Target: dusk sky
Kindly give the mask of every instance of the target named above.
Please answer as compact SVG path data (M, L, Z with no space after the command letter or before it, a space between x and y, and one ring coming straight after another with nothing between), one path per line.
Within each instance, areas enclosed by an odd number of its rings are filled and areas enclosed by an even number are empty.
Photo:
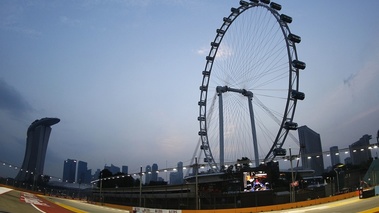
M239 6L238 0L112 0L106 1L90 0L68 1L48 0L24 1L2 0L0 6L0 160L21 167L25 151L27 127L35 120L47 117L56 117L61 119L60 123L53 125L47 152L44 172L51 176L62 177L63 163L67 158L85 161L93 171L106 165L129 166L129 172L138 172L140 167L157 163L160 168L173 167L181 160L185 166L190 163L199 138L198 107L202 74L211 42L222 23L222 17L230 15L230 8ZM303 37L301 43L297 45L298 57L308 65L300 74L300 87L307 97L298 104L294 119L300 126L306 125L321 135L322 147L326 151L334 144L344 149L367 133L373 136L371 143L376 142L376 135L379 128L379 15L377 11L379 1L326 1L281 0L282 12L293 17L290 30ZM8 169L0 168L0 175L7 175Z

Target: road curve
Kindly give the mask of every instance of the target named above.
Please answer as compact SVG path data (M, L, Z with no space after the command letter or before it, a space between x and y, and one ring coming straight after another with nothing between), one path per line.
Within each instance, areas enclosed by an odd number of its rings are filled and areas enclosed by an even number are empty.
M15 190L8 188L4 187L0 187L0 213L26 213L73 213L71 212L80 213L119 213L127 213L130 211L101 206L86 203L81 201L48 196L38 195L32 193Z
M364 199L360 199L357 195L356 197L346 199L328 203L311 206L300 208L283 210L279 211L271 211L271 213L280 213L278 212L285 213L283 212L290 213L318 213L322 212L345 213L374 213L379 212L379 196Z
M124 213L130 211L100 206L86 203L81 201L31 194L31 193L14 190L4 187L0 187L0 213L15 213L19 212L22 213L26 212L31 213L39 213L43 212L48 213L70 213L74 212L79 213L84 213L88 212L95 213ZM327 212L344 213L355 212L362 213L379 212L379 196L363 199L359 199L358 196L355 197L333 202L300 208L277 211L269 211L272 213L284 212L289 213L310 213ZM194 212L190 210L182 210L182 212ZM206 212L201 210L198 212ZM217 210L212 211L217 213Z
M9 189L4 187L0 187L0 212L11 213L23 212L34 213L39 213L43 212L48 213L72 213L72 212L62 207L43 199L36 195L31 193L26 192L22 192L15 190Z

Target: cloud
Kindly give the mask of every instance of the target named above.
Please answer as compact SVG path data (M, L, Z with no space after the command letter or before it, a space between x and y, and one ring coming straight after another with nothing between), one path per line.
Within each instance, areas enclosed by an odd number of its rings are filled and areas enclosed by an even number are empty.
M379 88L379 83L378 85L377 80L379 77L379 62L375 59L366 62L362 68L358 72L351 75L348 78L344 80L344 84L348 86L354 98L360 98L354 96L358 94L363 95L363 97L367 97L367 95L373 95L373 99L376 95L377 97L377 92Z
M0 150L1 161L3 161L20 166L22 161L22 157L24 153L25 149L25 140L26 136L27 124L30 120L29 118L33 109L31 106L16 89L0 78L0 118L2 122L0 124L0 147L3 147ZM1 175L12 177L14 177L14 169L10 170L6 170L2 171Z
M8 29L15 32L28 36L33 37L37 37L42 35L42 33L38 31L33 29L20 27L14 26L10 27Z
M377 116L379 113L379 106L372 106L372 107L366 110L360 112L347 119L348 120L340 125L343 126L350 126L348 125L354 126L355 124L362 123L361 121L364 120L368 120L368 118L371 118Z
M72 27L76 27L80 25L81 23L81 21L79 20L70 18L66 16L61 16L60 18L60 22L64 24Z
M0 27L5 27L17 24L19 21L24 11L23 7L18 5L11 2L0 2L2 3L0 9Z
M367 57L361 64L360 68L341 78L341 82L336 82L334 89L329 88L317 102L309 105L307 117L307 124L316 131L320 133L323 139L326 143L323 145L328 145L332 144L346 147L349 144L354 142L363 135L376 133L376 128L378 128L379 97L377 93L379 86L376 79L379 79L379 62L376 60L379 55L379 48L374 49L370 57ZM321 92L322 88L318 88Z
M377 57L373 57L368 59L364 62L359 70L355 73L351 74L340 83L336 86L335 90L327 92L322 100L321 99L320 106L318 108L320 113L326 115L326 117L335 118L337 115L346 113L350 114L349 116L363 113L363 111L370 111L379 104L379 96L376 94L379 89L379 85L376 80L379 79L379 62L377 61ZM379 49L375 55L374 56L379 56ZM345 109L343 110L337 110L339 109Z
M0 77L0 110L8 112L17 117L25 115L33 110L32 106L28 103L18 91L2 79Z
M198 55L204 56L208 54L210 48L204 48L206 47L199 49L196 51Z
M224 60L233 55L233 48L232 48L227 44L222 44L222 47L218 49L217 55L216 56L218 60L220 59ZM208 54L211 49L210 45L209 47L204 47L197 50L196 53L201 56L209 55Z
M0 30L3 30L15 32L21 34L32 37L37 37L41 35L42 33L36 30L29 27L24 26L21 24L23 21L25 10L25 6L21 6L16 3L10 2L4 4L7 4L5 5L1 5L0 8Z

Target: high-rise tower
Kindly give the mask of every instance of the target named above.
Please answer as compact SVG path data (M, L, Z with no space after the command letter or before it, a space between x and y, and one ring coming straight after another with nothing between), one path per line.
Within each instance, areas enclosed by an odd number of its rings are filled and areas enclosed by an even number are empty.
M90 177L88 177L88 171L87 162L82 161L78 161L77 165L77 169L76 182L80 184L83 183L89 183L90 181Z
M158 164L154 163L152 166L152 172L151 181L153 181L157 182L158 180Z
M77 160L72 159L68 159L64 161L63 172L63 182L70 183L74 183L75 181L76 174Z
M49 139L50 135L52 129L51 126L61 121L57 118L42 118L42 119L34 121L29 127L27 131L26 148L25 154L22 166L17 176L16 175L16 180L21 181L32 181L38 176L43 174L46 152Z
M303 169L311 169L315 171L314 175L321 175L324 171L324 163L322 154L322 150L321 139L319 134L308 127L306 126L302 126L298 128L299 141L302 148L301 151L301 155L302 165Z
M146 168L145 180L145 184L150 184L151 178L151 173L152 169L150 165L147 165Z
M122 166L122 173L127 174L128 174L128 166Z
M331 163L332 165L330 166L335 166L335 165L340 163L340 159L338 146L332 146L331 148L330 146L330 151Z
M349 146L350 154L350 155L352 159L352 164L355 165L359 165L368 161L372 157L371 150L367 148L370 144L370 142L369 142L372 138L372 136L367 134L365 135L363 135L358 141L354 143Z
M171 172L170 175L170 184L182 184L183 182L183 162L178 162L177 164L177 168L176 172Z

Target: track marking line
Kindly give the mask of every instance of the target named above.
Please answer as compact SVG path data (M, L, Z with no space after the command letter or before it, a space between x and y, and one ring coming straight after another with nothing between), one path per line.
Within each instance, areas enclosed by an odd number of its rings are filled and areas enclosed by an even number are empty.
M42 213L47 213L45 212L44 211L40 209L32 203L30 203L31 205L32 206L37 210Z
M54 202L55 204L64 208L68 210L72 211L76 213L88 213L88 212L72 207L58 202Z
M30 204L41 206L45 206L49 207L49 205L43 202L43 201L33 194L25 192L21 192L20 195L20 201Z
M377 207L363 211L359 212L360 213L379 213L379 207Z
M342 200L338 201L335 203L331 203L328 205L326 206L331 207L335 207L342 206L348 204L354 203L359 201L358 197L357 199Z
M0 187L0 195L8 192L13 190L13 189L2 187Z

